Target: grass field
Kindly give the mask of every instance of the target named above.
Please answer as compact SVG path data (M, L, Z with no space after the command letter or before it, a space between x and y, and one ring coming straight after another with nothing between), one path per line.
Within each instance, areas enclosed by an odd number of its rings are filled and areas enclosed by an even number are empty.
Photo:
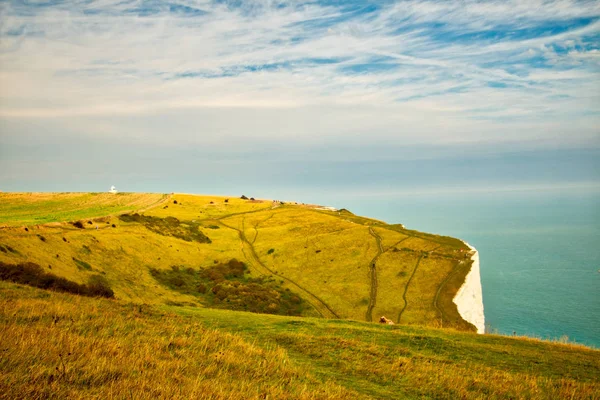
M583 347L519 338L512 338L414 326L390 326L356 321L289 317L190 307L153 306L56 293L0 281L0 394L6 399L117 398L155 399L347 399L370 398L411 399L600 399L600 352Z
M120 193L116 194L106 193L0 193L0 226L36 225L52 222L74 221L84 218L100 217L135 210L141 210L158 205L161 201L166 201L169 196L161 194Z
M33 285L81 294L60 293L0 280L0 398L87 398L328 399L385 398L494 399L600 399L600 352L585 347L521 338L474 334L474 327L460 317L452 300L471 266L470 256L461 240L414 231L343 211L323 210L313 206L213 196L136 194L0 194L0 266L4 278ZM381 314L398 321L392 326L373 323ZM258 310L261 314L227 310Z
M470 267L470 261L465 244L456 239L407 230L402 227L355 215L348 211L329 211L306 205L215 196L142 194L66 194L0 194L0 221L7 225L0 230L0 261L7 263L34 262L55 274L83 284L94 274L104 275L118 298L139 303L192 305L200 307L210 305L206 299L190 292L177 291L158 282L151 274L150 270L169 270L174 266L197 269L236 259L247 264L251 276L269 278L303 299L309 306L302 315L372 321L383 315L402 323L475 330L472 325L461 319L452 300Z

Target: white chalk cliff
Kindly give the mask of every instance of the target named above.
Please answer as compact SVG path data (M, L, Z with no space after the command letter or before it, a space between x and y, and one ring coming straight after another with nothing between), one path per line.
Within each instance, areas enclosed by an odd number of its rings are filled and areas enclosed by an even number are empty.
M453 300L457 307L459 313L463 319L472 324L477 328L477 333L481 334L485 333L485 320L482 296L482 290L480 274L479 254L475 248L465 242L465 243L474 253L471 258L473 261L470 271L466 276L463 285L461 286Z

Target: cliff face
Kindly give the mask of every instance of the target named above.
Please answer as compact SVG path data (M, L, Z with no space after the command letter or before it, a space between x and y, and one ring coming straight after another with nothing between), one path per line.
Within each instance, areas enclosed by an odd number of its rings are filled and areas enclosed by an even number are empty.
M477 329L477 333L481 334L485 333L485 320L482 296L482 289L480 275L480 270L479 255L476 249L467 243L466 244L474 253L471 258L473 261L470 272L467 275L463 284L460 288L453 300L457 307L459 313L463 319L474 325Z

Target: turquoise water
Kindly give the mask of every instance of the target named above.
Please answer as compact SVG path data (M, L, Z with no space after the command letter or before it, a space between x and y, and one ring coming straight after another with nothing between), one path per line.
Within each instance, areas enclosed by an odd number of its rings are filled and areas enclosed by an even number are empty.
M600 196L596 193L559 194L558 193L497 193L493 194L392 196L328 199L332 205L348 208L355 213L405 225L410 228L458 237L475 246L480 252L482 285L487 331L508 334L526 335L547 339L556 339L566 336L572 341L600 348Z

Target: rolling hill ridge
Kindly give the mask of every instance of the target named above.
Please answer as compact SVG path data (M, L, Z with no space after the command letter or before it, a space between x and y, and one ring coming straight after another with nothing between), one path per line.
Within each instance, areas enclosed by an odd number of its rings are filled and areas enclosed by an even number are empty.
M215 306L213 293L200 293L189 289L183 290L159 277L159 271L188 270L204 270L236 260L247 265L246 277L271 282L271 289L291 292L305 304L300 315L372 321L384 315L400 323L473 330L473 326L462 319L452 301L471 265L469 248L458 239L422 233L353 214L346 210L333 210L323 207L275 201L178 194L74 194L4 194L0 196L0 246L12 248L17 252L0 251L0 261L6 263L33 262L59 276L84 284L91 275L102 274L119 299L141 303Z

